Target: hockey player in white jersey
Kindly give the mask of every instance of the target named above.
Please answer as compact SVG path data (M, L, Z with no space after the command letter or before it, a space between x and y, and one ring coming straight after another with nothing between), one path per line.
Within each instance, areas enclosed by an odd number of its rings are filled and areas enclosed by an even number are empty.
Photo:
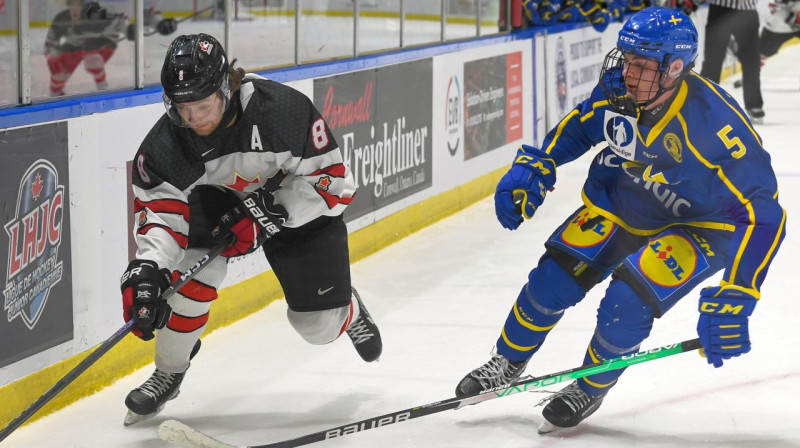
M379 330L351 284L347 230L341 214L356 194L353 177L328 126L308 98L293 89L233 67L219 42L208 34L177 36L168 49L161 76L166 112L146 136L135 157L132 176L137 252L122 277L124 320L135 319L137 336L149 341L157 330L154 373L144 384L130 392L125 402L129 410L126 425L158 413L167 401L176 396L208 320L210 307L226 274L228 259L262 248L285 293L290 324L310 344L328 344L347 332L359 355L367 362L376 360L383 350ZM174 274L185 270L217 243L235 235L235 241L187 285L166 301L158 300Z

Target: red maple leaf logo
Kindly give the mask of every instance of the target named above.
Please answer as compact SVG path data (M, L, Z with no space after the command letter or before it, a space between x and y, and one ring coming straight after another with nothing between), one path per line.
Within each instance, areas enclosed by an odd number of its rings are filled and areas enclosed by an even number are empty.
M251 184L257 184L261 183L260 173L254 178L249 180L242 176L238 171L234 170L233 182L229 184L223 184L225 187L242 192Z
M31 186L31 191L34 199L38 199L41 194L43 189L44 189L43 184L41 177L41 175L37 173L37 174L34 181Z
M325 177L320 178L316 184L317 188L323 191L327 191L332 182L331 183L331 179L327 176L323 176Z

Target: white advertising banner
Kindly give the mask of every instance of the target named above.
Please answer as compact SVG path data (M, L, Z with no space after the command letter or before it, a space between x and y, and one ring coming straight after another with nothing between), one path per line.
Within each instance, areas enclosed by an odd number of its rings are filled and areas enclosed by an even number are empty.
M576 105L588 97L597 84L605 55L616 45L616 37L622 24L614 23L603 33L599 33L589 26L564 32L547 35L545 46L547 106L547 129L552 128Z

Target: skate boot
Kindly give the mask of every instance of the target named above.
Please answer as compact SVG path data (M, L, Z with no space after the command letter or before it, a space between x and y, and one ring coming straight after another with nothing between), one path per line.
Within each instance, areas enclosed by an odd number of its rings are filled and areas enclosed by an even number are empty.
M381 354L382 350L382 339L378 328L374 321L361 300L356 290L353 287L352 292L357 301L359 308L359 316L346 330L346 331L359 355L367 362L371 362L377 360Z
M125 418L124 426L129 426L157 415L163 410L166 402L178 396L180 386L186 373L167 373L156 369L149 379L140 386L132 390L125 399L125 404L129 410ZM200 340L198 340L190 355L190 359L194 357L200 348Z
M765 113L762 108L751 108L746 110L747 113L750 119L753 124L763 124L764 122Z
M488 362L471 372L462 379L456 388L456 397L461 398L467 396L479 394L482 391L510 384L517 380L525 369L529 360L525 360L518 362L512 362L498 353L494 352L492 357Z
M541 405L549 400L542 413L545 420L539 428L539 434L545 434L563 428L573 427L577 425L597 410L604 399L605 395L595 396L587 395L578 385L576 380L568 386L550 397L543 400L537 405Z

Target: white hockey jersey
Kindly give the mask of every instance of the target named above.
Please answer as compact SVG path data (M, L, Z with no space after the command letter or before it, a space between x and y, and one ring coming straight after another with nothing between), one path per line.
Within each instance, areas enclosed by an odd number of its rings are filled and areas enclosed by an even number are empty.
M197 185L208 185L229 190L242 198L252 191L267 186L274 193L275 201L289 211L285 227L299 227L321 216L338 216L352 202L355 192L355 183L349 167L344 164L341 152L325 121L306 96L290 87L253 75L247 75L237 95L228 108L238 108L238 118L233 126L218 129L207 137L199 136L190 129L178 126L165 115L155 124L140 146L133 163L132 183L134 198L136 258L155 261L159 267L172 270L182 258L187 245L191 218L189 214L188 196ZM275 179L283 179L277 191L271 185Z

